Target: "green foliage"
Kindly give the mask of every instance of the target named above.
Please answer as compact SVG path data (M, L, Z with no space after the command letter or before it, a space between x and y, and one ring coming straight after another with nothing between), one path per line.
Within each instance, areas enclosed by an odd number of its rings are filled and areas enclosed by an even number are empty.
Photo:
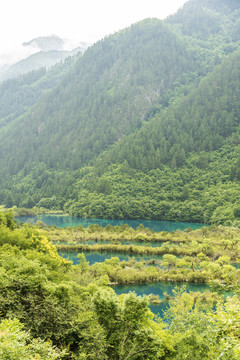
M48 228L44 230L58 245L56 245L60 253L65 255L75 252L84 252L78 255L79 261L78 268L80 273L89 278L93 275L98 277L105 276L108 281L113 284L121 284L144 283L159 281L194 282L209 283L214 290L220 292L233 290L233 285L238 281L239 271L237 264L240 251L240 229L220 226L205 227L195 231L189 229L183 232L177 231L170 234L166 232L155 233L141 226L136 230L118 226L102 228L95 225L95 230L92 225L88 228L70 228L64 229ZM101 264L97 263L89 266L85 257L90 252L94 252L106 254L130 254L128 261L120 261L118 256L106 260ZM140 261L135 260L134 255L142 257Z
M149 312L146 299L141 299L132 294L126 297L122 304L110 289L105 290L100 287L105 287L106 279L89 279L87 285L85 282L88 269L84 256L81 257L81 264L75 269L71 268L69 263L56 255L49 243L45 241L44 235L39 236L39 240L43 245L36 248L36 232L29 228L28 237L24 236L27 228L15 230L6 227L6 221L2 221L1 227L11 233L11 245L5 238L5 243L0 249L0 319L0 349L1 359L24 359L28 358L39 359L95 359L98 353L98 359L105 360L112 358L122 359L138 355L138 359L160 359L166 353L171 352L171 344L166 340L172 337L160 327L156 327ZM1 218L6 219L7 215L1 214ZM50 339L56 348L53 347L47 339ZM18 239L17 235L22 236L22 242Z
M50 360L61 359L64 353L55 348L53 348L50 342L45 342L40 339L32 339L28 333L23 330L23 326L17 319L9 320L5 319L0 322L0 356L1 360L20 360L33 359Z
M77 193L78 201L74 199L67 202L64 207L65 211L75 215L86 217L109 218L129 218L171 220L224 224L228 225L238 220L237 213L234 209L238 207L240 186L237 180L230 180L231 164L235 162L239 147L233 148L230 144L226 144L222 149L209 154L209 164L204 170L195 165L199 163L199 155L194 154L189 157L184 166L177 169L171 169L166 166L161 169L154 169L147 173L133 169L125 172L125 164L107 167L102 177L111 183L112 194L103 195L96 192L94 184L98 181L93 168L89 169L88 175L78 180L72 190Z
M231 39L231 26L229 30L229 22L231 23L234 18L234 12L239 9L239 2L236 0L232 0L228 1L224 0L203 0L200 2L196 0L193 0L188 2L175 14L166 20L170 23L176 25L180 28L181 32L189 36L193 36L202 39L206 39L214 35L219 37L224 35ZM227 34L227 30L229 31Z
M174 300L170 301L170 308L167 312L167 319L171 318L170 329L175 335L175 345L176 353L172 359L181 360L193 358L196 359L217 359L221 358L225 360L237 359L239 355L239 340L238 331L239 323L238 319L239 297L227 298L226 302L219 301L216 307L216 311L210 304L195 302L193 294L180 293L175 296Z
M0 246L0 319L17 319L21 321L28 333L23 333L23 339L21 344L17 345L13 341L12 345L6 342L6 359L17 359L17 357L10 357L11 350L15 354L10 346L16 346L16 355L18 346L22 346L23 356L29 353L29 358L36 353L36 359L41 358L57 359L61 352L53 349L45 340L51 339L54 345L66 349L69 354L69 359L74 359L76 355L80 353L83 348L87 353L89 359L93 359L97 351L104 354L104 340L102 332L89 306L89 298L91 292L81 286L78 275L78 284L72 281L71 263L61 258L57 253L55 248L46 237L35 230L25 227L21 229L12 230L2 223L1 229L3 233L4 245ZM19 353L19 359L25 358ZM25 337L27 346L25 350ZM11 322L6 325L11 327ZM7 216L2 214L3 218ZM84 316L80 316L83 312Z
M121 303L113 293L104 291L106 292L99 292L94 296L93 301L96 311L97 316L106 333L106 337L108 345L107 355L109 359L126 359L130 358L145 359L162 359L166 353L168 353L172 350L171 345L171 336L160 329L161 334L163 338L155 335L152 327L151 320L148 316L147 300L136 297L136 295L132 293L125 295ZM168 344L164 338L168 338Z
M57 65L47 72L45 68L40 68L42 69L32 71L20 76L15 79L11 79L4 81L0 84L0 128L4 127L17 118L22 114L26 113L31 106L38 102L41 96L47 91L55 87L70 69L76 59L68 59L63 63Z
M79 59L69 74L56 89L40 99L39 104L26 113L23 117L16 119L13 125L6 130L10 137L5 143L6 136L1 137L1 151L4 151L4 159L1 168L2 173L14 175L24 168L25 175L29 173L36 162L46 164L48 169L54 168L59 170L68 168L73 171L93 159L112 144L120 140L124 134L128 134L140 127L150 106L158 102L160 95L165 93L173 87L175 81L182 78L184 74L193 68L193 61L183 40L179 37L165 24L158 20L146 20L119 33L100 41L90 48ZM15 161L9 166L8 158L12 156L14 152ZM71 154L66 158L65 153ZM101 192L102 185L98 184Z

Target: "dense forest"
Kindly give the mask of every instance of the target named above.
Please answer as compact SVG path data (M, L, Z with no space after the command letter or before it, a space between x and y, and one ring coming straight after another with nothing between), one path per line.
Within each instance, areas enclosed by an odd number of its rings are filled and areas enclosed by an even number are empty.
M239 72L240 11L238 1L190 0L176 13L165 20L147 19L131 26L94 44L83 55L70 59L48 71L43 69L1 84L0 139L0 203L8 207L40 208L59 210L84 217L117 218L141 218L239 225L240 169L239 150Z
M63 78L69 71L75 61L75 57L72 57L59 64L52 68L47 72L45 68L43 67L38 70L31 71L16 78L9 79L0 83L0 126L1 128L28 111L30 107L36 103L47 91L52 89L60 83Z

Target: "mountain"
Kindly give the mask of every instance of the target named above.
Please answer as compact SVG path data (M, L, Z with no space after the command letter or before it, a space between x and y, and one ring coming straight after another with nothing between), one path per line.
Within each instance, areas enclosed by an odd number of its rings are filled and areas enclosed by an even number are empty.
M57 50L41 51L34 54L25 59L24 59L9 67L7 71L0 75L0 80L10 79L19 77L21 75L29 73L29 72L43 68L48 69L58 63L64 61L67 57L76 55L77 53L81 54L81 49L77 48L72 51L63 51Z
M64 168L76 169L92 160L104 150L121 139L124 134L130 133L141 127L149 108L160 102L164 105L167 101L167 92L172 90L176 81L184 78L193 68L193 59L183 40L174 33L161 20L146 20L100 42L87 50L83 56L79 58L74 68L56 89L45 97L23 118L18 119L7 129L8 135L0 136L2 140L0 146L2 157L2 169L12 175L25 166L32 167L32 162L39 162L43 160L47 165L56 168ZM13 151L20 154L14 165L9 160ZM71 156L66 159L66 152ZM51 157L48 152L51 147Z
M25 42L24 41L23 46L28 46L35 47L41 50L42 51L48 51L59 50L63 50L64 44L64 40L61 38L55 35L51 35L53 36L48 36L35 38L27 42Z
M79 51L83 52L91 45L88 43L80 41L76 41L67 39L63 39L56 35L52 35L50 36L38 37L31 40L22 44L25 47L34 47L38 49L40 51L53 51L60 50L71 51L75 49L79 49Z
M13 64L5 64L5 66L2 66L0 70L0 81L15 78L19 76L38 69L43 68L49 69L56 64L62 62L68 57L73 56L77 54L82 54L87 48L89 44L82 42L75 43L75 44L68 40L63 39L55 35L51 35L53 36L39 37L31 40L22 44L26 49L26 54L31 52L31 55L24 58L17 62Z
M124 139L99 157L93 166L80 173L78 178L72 186L72 196L65 205L65 209L76 215L85 216L130 218L144 218L168 220L195 221L211 223L220 223L236 219L237 210L239 206L240 194L239 174L240 164L239 156L240 150L239 98L240 51L229 57L211 73L201 80L199 85L162 112L157 114L140 129Z
M143 218L224 223L231 221L237 224L240 211L238 204L240 197L239 175L240 171L239 148L239 100L240 52L238 31L240 18L238 1L191 0L174 15L163 21L155 19L147 19L102 40L90 47L79 57L56 87L37 100L34 105L21 115L4 124L0 130L0 202L8 206L14 205L31 207L35 205L64 210L82 216Z

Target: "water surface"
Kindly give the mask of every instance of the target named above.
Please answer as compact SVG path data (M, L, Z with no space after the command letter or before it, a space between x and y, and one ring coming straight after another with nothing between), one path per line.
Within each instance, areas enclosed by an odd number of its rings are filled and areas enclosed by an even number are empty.
M136 259L137 261L141 260L145 260L147 261L153 259L157 260L161 260L163 256L157 255L142 255L130 254L107 252L84 252L86 259L89 263L90 266L96 262L103 262L107 259L111 259L113 257L118 257L120 261L127 261L132 259ZM78 256L79 253L83 253L80 251L60 251L59 254L63 257L72 261L74 265L78 264L79 260L77 256Z
M153 313L163 318L164 311L168 308L168 302L165 298L163 294L166 293L170 296L173 296L173 290L185 288L187 292L192 291L198 291L203 292L209 290L209 286L205 284L187 283L159 282L153 282L155 283L136 284L120 285L112 286L118 296L119 295L124 293L135 292L138 296L151 295L149 294L158 295L160 300L162 300L160 304L150 304L150 308ZM157 260L161 260L163 256L157 255L146 255L124 254L109 252L84 252L86 259L89 263L91 265L97 262L103 262L107 259L111 259L113 257L118 257L120 261L127 261L132 259L141 260L145 260L147 261L153 259ZM78 256L79 252L75 251L62 251L58 253L65 258L67 258L72 261L75 266L79 261Z
M165 300L164 293L166 293L171 296L173 296L173 290L181 289L185 288L187 292L194 291L198 291L203 292L209 290L209 286L205 284L187 283L159 282L155 282L153 283L137 284L117 285L113 287L117 295L125 293L134 292L139 296L149 295L151 294L158 295L160 300L162 300L160 304L150 304L151 311L155 314L159 314L160 317L163 317L164 312L168 307L168 301ZM139 261L140 260L149 260L153 259L157 260L161 260L163 258L159 255L146 255L124 254L115 253L107 252L85 252L84 254L86 258L90 265L91 265L97 262L103 262L107 259L114 257L118 257L120 261L135 259ZM80 252L72 251L62 251L58 253L65 258L67 258L72 261L74 265L78 264L79 260L77 256Z
M162 231L166 231L170 232L178 230L184 230L190 227L194 230L201 228L205 225L200 223L177 222L154 220L148 220L140 219L142 220L125 219L121 220L111 219L95 219L83 218L66 215L46 214L41 215L33 216L22 216L16 217L18 222L26 222L35 224L39 220L50 226L54 225L61 228L65 227L81 225L84 227L87 227L93 224L96 224L100 226L105 227L109 224L113 226L127 224L134 229L135 229L141 224L156 232Z
M159 304L150 304L151 311L155 314L159 314L160 317L163 317L165 311L168 307L168 301L165 300L164 293L166 293L170 296L173 296L173 290L177 290L184 289L188 292L193 291L197 291L202 292L206 291L210 289L208 285L204 284L188 283L184 283L162 282L156 282L152 283L140 284L120 285L112 286L118 296L119 295L124 293L135 292L137 296L141 296L153 294L154 295L158 295L160 300L164 300Z

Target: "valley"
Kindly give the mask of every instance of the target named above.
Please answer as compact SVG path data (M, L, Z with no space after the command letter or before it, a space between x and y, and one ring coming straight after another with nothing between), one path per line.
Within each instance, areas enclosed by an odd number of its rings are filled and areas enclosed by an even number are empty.
M37 62L46 56L55 57L49 48L53 41L64 54L61 62L22 73L28 61L15 65L20 75L0 82L0 359L5 360L231 360L240 359L240 119L240 5L238 0L189 0L174 14L163 20L147 18L104 38L65 58L62 39L55 36L35 38L26 45L36 44L43 46L43 51L32 56L29 61Z

